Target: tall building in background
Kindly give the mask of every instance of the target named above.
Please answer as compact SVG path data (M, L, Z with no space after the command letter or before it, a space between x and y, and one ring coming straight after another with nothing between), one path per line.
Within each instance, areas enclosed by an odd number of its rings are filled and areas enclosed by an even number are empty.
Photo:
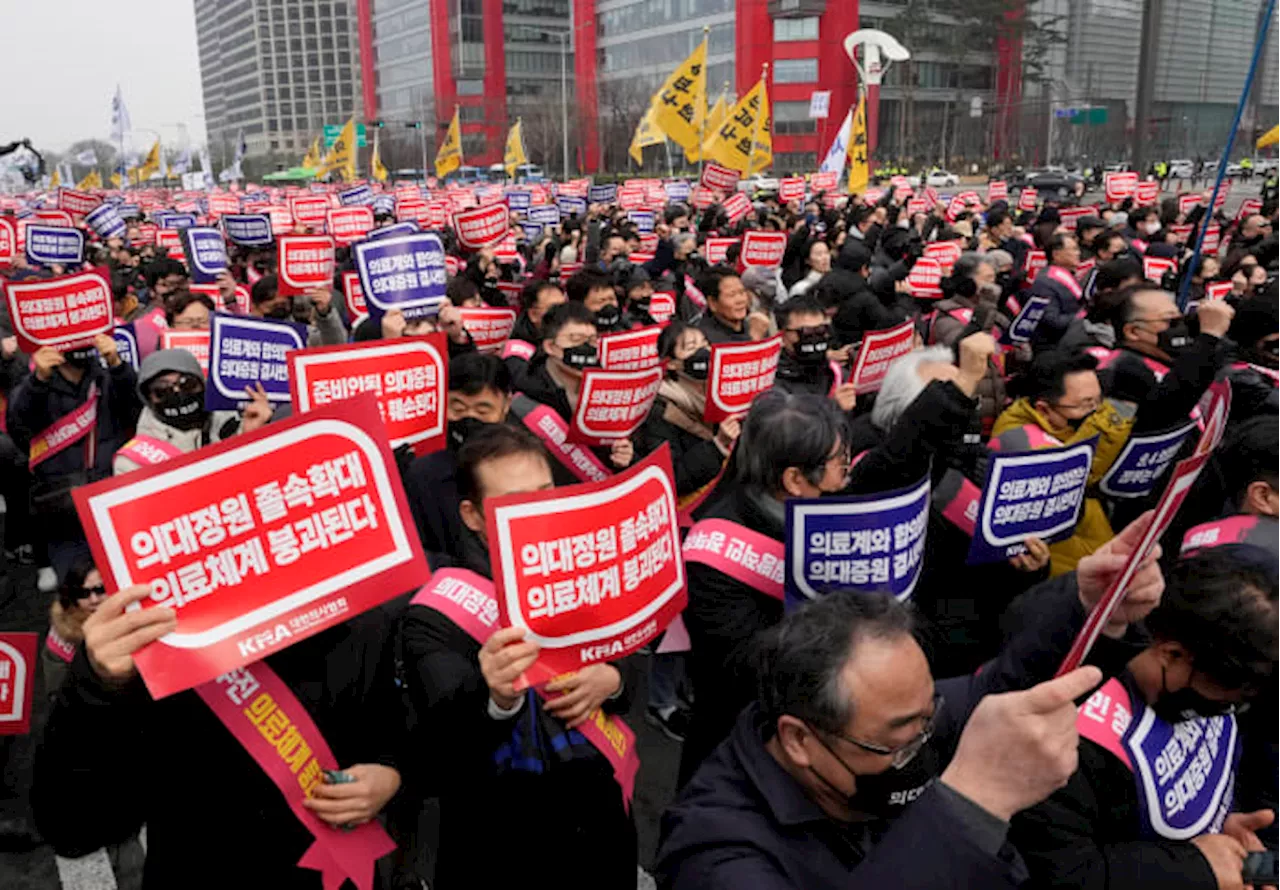
M354 114L358 119L364 116L357 23L368 22L368 0L194 0L199 59L210 151L214 163L223 168L231 162L236 134L243 129L250 158L266 158L278 163L295 163L326 124L340 125Z

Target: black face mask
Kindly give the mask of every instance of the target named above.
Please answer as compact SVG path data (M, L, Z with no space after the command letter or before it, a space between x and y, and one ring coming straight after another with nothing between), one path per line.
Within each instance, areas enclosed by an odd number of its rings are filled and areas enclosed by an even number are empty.
M448 421L448 446L450 450L457 451L468 440L487 425L484 421L474 417L464 417L456 421Z
M1171 324L1166 330L1159 333L1157 341L1159 349L1171 357L1176 357L1188 347L1192 341L1189 329L1185 320L1180 320Z
M589 343L585 343L574 347L564 349L562 361L570 367L580 370L588 367L597 366L599 362L597 348Z
M1162 667L1162 689L1156 700L1151 706L1156 715L1167 723L1173 724L1201 717L1212 717L1232 712L1235 708L1234 703L1217 701L1208 698L1188 686L1176 691L1167 691L1165 669Z
M703 347L695 352L683 361L684 374L692 379L701 381L707 379L709 373L710 351L709 347Z
M847 797L849 809L853 812L884 819L891 819L901 815L907 806L922 795L937 778L939 770L936 754L927 742L907 764L900 768L891 767L879 774L861 774L855 772L817 735L823 745L855 779L855 793ZM844 794L831 782L811 767L814 774L833 791Z
M615 305L607 304L595 313L595 321L597 329L602 330L613 330L621 321L621 313L619 308Z
M181 430L189 430L201 427L208 415L204 407L204 397L202 393L193 394L176 392L172 392L165 395L154 405L154 409L165 424Z
M269 319L278 320L287 320L291 318L293 314L293 305L291 300L275 305L268 310L264 312L264 317Z
M801 333L795 347L795 359L804 364L820 364L826 360L826 354L829 348L830 330L825 328L819 333Z
M88 368L97 355L96 349L92 348L76 350L64 353L65 362L70 367L83 370Z
M1075 418L1071 418L1063 417L1068 427L1074 432L1078 432L1091 415Z

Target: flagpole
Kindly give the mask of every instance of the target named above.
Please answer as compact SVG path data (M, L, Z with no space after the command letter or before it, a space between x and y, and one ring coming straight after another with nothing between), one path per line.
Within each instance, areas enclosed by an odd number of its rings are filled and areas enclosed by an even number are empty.
M704 111L699 129L698 145L699 163L699 180L703 171L704 158L703 153L703 145L705 141L705 135L707 118L711 109L708 106ZM710 26L704 25L704 32L703 43L709 42L709 34ZM704 52L704 67L706 64L706 56ZM706 72L704 70L704 86Z
M744 176L749 177L753 171L755 149L758 139L762 116L757 109L754 123L752 143L748 155L748 164ZM767 73L769 65L767 62L762 64L761 82L763 89L767 90Z

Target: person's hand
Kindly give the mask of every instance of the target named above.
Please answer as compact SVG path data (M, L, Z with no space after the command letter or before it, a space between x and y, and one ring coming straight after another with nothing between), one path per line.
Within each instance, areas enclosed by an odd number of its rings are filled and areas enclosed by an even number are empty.
M437 317L437 327L445 333L452 342L463 344L468 343L468 335L463 324L461 310L446 299L441 305Z
M620 469L624 469L629 466L634 458L634 447L632 442L629 438L614 441L610 446L610 460L613 465Z
M118 349L115 339L109 334L101 333L95 336L94 345L100 355L109 367L115 367L121 364L121 360L118 354Z
M0 338L0 354L6 359L12 358L18 352L18 341L15 335Z
M321 286L306 291L306 295L317 313L320 315L327 315L330 310L332 302L333 292L330 287Z
M1272 824L1275 819L1275 811L1268 809L1246 813L1232 813L1226 818L1222 834L1236 840L1243 848L1246 854L1252 852L1263 852L1266 848L1255 832ZM1274 885L1254 885L1266 890L1278 890Z
M666 240L671 235L671 227L664 221L660 221L655 224L654 232L660 240Z
M235 292L236 282L228 270L224 269L217 273L216 282L221 300L221 308L234 309L238 306Z
M1194 838L1190 841L1207 861L1214 875L1219 890L1243 890L1243 867L1246 851L1239 841L1225 834L1205 834Z
M987 332L975 332L959 342L959 366L960 372L956 384L966 395L973 397L980 382L986 375L990 358L996 353L997 345L993 337Z
M133 653L176 629L177 619L175 612L167 607L153 607L126 611L127 607L148 597L152 591L149 585L139 584L125 588L107 598L84 622L83 628L86 651L91 666L100 679L112 685L120 685L131 679L136 673Z
M857 396L855 384L852 381L838 385L833 396L835 400L841 410L847 412L852 411L856 405Z
M1029 573L1037 572L1045 567L1050 562L1050 551L1048 545L1038 538L1033 536L1025 539L1023 543L1027 548L1027 552L1019 555L1009 560L1009 564L1018 571Z
M65 356L59 351L51 347L45 346L39 348L33 357L36 376L43 381L47 381L52 377L53 369L65 363Z
M382 337L385 339L392 339L404 336L404 332L407 324L401 310L388 310L382 317L381 324Z
M617 693L622 683L620 672L610 664L593 664L551 681L545 688L548 693L561 692L559 696L547 700L543 707L554 716L564 721L568 728L573 728L585 720L611 696Z
M723 455L728 455L741 432L741 423L735 418L728 418L720 423L714 438L715 443Z
M401 774L392 767L376 764L357 764L342 770L356 781L345 783L332 783L327 780L315 787L310 798L304 800L303 805L323 821L335 827L355 826L373 819L401 787Z
M840 364L847 364L850 359L850 355L852 348L851 343L837 349L829 349L827 352L827 357L829 361L834 361Z
M494 704L505 711L514 707L520 696L514 689L514 684L521 674L536 661L540 650L537 644L523 641L526 630L520 627L508 627L495 632L484 644L479 653L479 662L482 674L490 691L490 697Z
M1225 300L1211 300L1198 303L1197 312L1201 332L1221 338L1227 334L1235 311Z
M1078 756L1077 712L1075 701L1100 683L1103 675L1097 667L1086 666L1026 690L986 696L977 704L963 730L954 756L940 780L1005 822L1016 813L1041 801L1066 784L1077 768Z
M1129 556L1138 545L1154 516L1154 511L1147 511L1095 552L1081 559L1076 570L1079 597L1088 613L1096 607L1112 581L1118 576ZM1115 638L1123 636L1129 624L1143 619L1159 604L1165 585L1158 563L1162 553L1161 546L1157 543L1136 571L1122 600L1115 609L1103 632Z
M253 387L246 386L245 391L250 400L243 410L241 420L241 432L246 433L252 432L265 426L270 420L273 413L273 409L262 386L261 382L255 382Z

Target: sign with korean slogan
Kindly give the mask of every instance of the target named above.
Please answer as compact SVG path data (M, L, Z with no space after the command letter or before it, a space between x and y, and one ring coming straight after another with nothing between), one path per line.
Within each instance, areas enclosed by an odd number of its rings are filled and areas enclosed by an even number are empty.
M505 204L494 204L486 206L458 212L453 215L453 226L462 246L471 249L480 249L496 243L506 235L509 227L509 213Z
M127 231L127 226L115 205L107 204L101 204L85 216L84 222L102 239L123 238Z
M914 325L910 320L896 327L881 331L870 331L864 335L854 362L851 379L858 395L878 391L892 362L914 349Z
M362 239L373 229L374 221L373 211L369 206L360 205L331 208L327 211L327 232L339 246L348 246Z
M726 262L729 249L740 242L740 238L722 237L708 237L703 246L703 252L708 263L713 265Z
M28 734L30 727L31 708L33 699L37 652L37 633L4 632L0 634L0 736Z
M227 214L220 219L227 240L242 246L251 247L269 246L275 240L270 215L265 213L253 214Z
M515 309L503 307L464 307L459 309L464 327L476 348L482 352L496 352L507 342L514 327L517 315Z
M65 266L79 265L83 259L85 236L83 232L77 229L59 226L28 224L25 231L27 261L34 265L50 266L57 264Z
M570 195L562 194L556 197L556 206L562 219L575 216L582 217L586 215L588 208L587 198Z
M111 332L112 336L116 343L118 357L125 363L137 371L140 365L140 356L134 324L131 322L126 324L114 327Z
M268 401L274 403L288 403L290 399L288 352L305 348L308 333L304 325L286 321L268 320L219 312L212 315L210 335L210 351L206 405L211 410L239 409L249 398L246 389L255 391L259 384L265 392Z
M160 349L185 349L195 357L203 373L207 376L209 369L210 342L211 332L207 330L191 330L167 329L160 332L158 345Z
M447 375L448 353L445 335L438 333L432 335L403 337L388 341L311 348L289 354L289 377L292 383L292 402L295 412L305 413L369 393L376 397L378 409L392 447L411 444L417 453L424 454L444 447L447 416Z
M598 347L600 365L604 370L619 371L645 370L656 366L661 362L658 353L657 342L662 330L661 325L654 325L643 328L607 335L599 338Z
M3 282L14 333L23 352L33 354L44 345L65 351L92 344L98 334L108 332L112 329L114 311L110 286L103 271L95 270L51 279L30 279Z
M551 225L558 225L560 221L560 212L557 206L551 205L540 205L529 208L526 217L530 223L537 223L544 226Z
M724 192L734 192L742 173L738 170L715 163L707 163L704 167L700 181L702 185L709 189Z
M1139 174L1135 171L1112 171L1104 173L1104 181L1105 199L1109 202L1118 202L1133 196L1138 184Z
M785 602L790 606L834 592L888 592L901 600L910 597L922 569L930 500L930 480L927 476L918 483L903 489L864 496L786 500Z
M628 212L628 219L636 228L638 232L646 233L653 232L655 228L655 212L651 210L633 210Z
M594 185L589 188L588 193L588 200L594 204L611 204L616 201L617 191L617 184L609 183L611 184Z
M590 444L604 444L629 437L643 424L651 409L664 374L661 368L654 367L647 370L635 371L612 371L596 368L587 368L583 373L580 392L571 427L571 439Z
M360 279L365 302L372 316L379 319L387 310L398 309L408 318L435 315L444 299L447 275L444 250L439 238L435 233L419 232L411 234L360 242L352 248L353 257Z
M530 685L538 685L562 673L591 664L623 657L652 642L687 605L686 580L681 553L669 448L667 444L630 470L607 480L486 500L485 509L493 572L497 587L501 624L527 628L526 639L542 647L537 662L523 675Z
M314 288L332 286L335 261L333 240L327 236L299 235L289 235L278 238L278 292L282 295L298 295Z
M75 221L81 221L90 212L101 204L103 199L97 195L64 187L58 190L58 208L69 212Z
M317 229L323 225L330 202L326 196L298 195L288 198L288 209L294 222L307 227Z
M162 212L154 214L154 218L159 228L176 230L193 226L197 224L196 216L191 213Z
M0 217L0 267L10 266L19 251L17 227L14 220L4 217Z
M352 321L351 327L354 328L358 321L368 316L368 309L365 302L358 272L350 271L343 271L342 277L344 301L348 316Z
M1111 497L1126 499L1144 497L1152 491L1173 463L1184 442L1196 426L1193 420L1185 424L1165 431L1141 435L1131 435L1120 454L1100 481L1099 487L1102 492Z
M747 343L712 344L704 419L708 423L717 423L734 416L745 414L756 396L773 385L781 350L781 333L767 340Z
M1017 453L993 453L979 507L978 520L967 560L969 564L1003 561L1026 552L1024 539L1034 536L1048 544L1066 539L1073 534L1084 504L1085 492L1096 439L1074 445Z
M786 232L772 232L754 230L744 233L740 258L742 265L748 267L775 268L780 266L785 252L788 236Z
M135 663L153 697L160 698L190 688L276 652L424 583L430 574L409 515L398 472L371 397L293 417L142 470L73 490L75 504L109 593L134 584L148 584L153 592L135 608L169 607L177 614L176 630L134 654Z
M203 284L215 282L219 273L226 270L228 264L226 246L221 233L217 229L205 227L190 227L180 231L180 236L193 282Z
M374 196L371 186L366 183L338 192L339 203L344 206L364 206L372 204Z
M1045 296L1034 295L1028 297L1015 317L1008 330L1008 339L1014 343L1024 343L1029 341L1047 309L1049 304L1049 298Z

